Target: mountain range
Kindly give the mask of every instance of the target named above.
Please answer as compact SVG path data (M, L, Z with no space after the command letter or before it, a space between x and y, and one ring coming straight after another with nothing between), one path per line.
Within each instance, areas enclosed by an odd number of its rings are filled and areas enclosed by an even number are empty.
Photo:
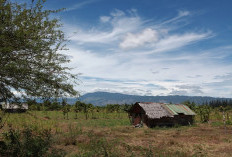
M181 96L177 95L165 96L146 96L130 95L118 93L100 92L95 92L93 93L88 93L80 97L80 100L86 103L91 103L94 105L98 106L102 106L108 104L131 104L137 102L155 102L170 103L174 103L176 104L181 103L185 101L195 102L197 104L201 104L207 101L208 102L214 100L228 100L232 98L219 98L204 96ZM68 103L73 104L74 99L68 99Z

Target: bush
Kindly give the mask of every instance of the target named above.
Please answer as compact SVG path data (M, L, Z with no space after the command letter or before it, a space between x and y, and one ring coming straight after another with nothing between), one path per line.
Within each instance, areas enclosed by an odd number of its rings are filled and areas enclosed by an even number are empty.
M0 156L7 157L32 157L53 156L61 156L58 154L51 154L50 155L49 150L51 147L52 142L51 139L51 130L36 131L28 127L26 129L22 130L16 130L11 128L8 132L4 133L3 134L3 141L0 141Z
M213 122L212 121L211 125L217 127L217 126L221 126L224 125L223 122L217 121Z
M212 110L210 106L208 105L201 105L203 106L198 106L196 109L197 114L199 114L201 119L201 122L204 123L208 122L210 118L210 114Z
M109 157L107 156L114 157L118 157L123 156L117 151L116 144L117 143L119 142L116 140L111 141L104 138L100 138L98 137L90 131L87 134L90 139L89 143L85 144L79 145L81 149L81 150L77 155L76 153L75 157L90 157L88 156L95 157L104 156Z
M231 120L227 120L226 123L226 125L232 125L232 121Z
M77 140L76 142L76 140L79 135L82 134L82 129L77 127L73 127L72 125L69 125L69 129L67 133L63 135L64 137L64 139L60 142L63 142L65 146L70 145L76 145Z

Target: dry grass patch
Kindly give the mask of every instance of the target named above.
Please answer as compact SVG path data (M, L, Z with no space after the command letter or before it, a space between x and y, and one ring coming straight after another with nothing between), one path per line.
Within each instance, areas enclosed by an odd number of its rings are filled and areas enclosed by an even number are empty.
M199 156L228 157L232 155L232 127L227 126L226 131L223 126L214 126L210 124L199 124L189 127L189 126L173 128L169 127L165 128L166 127L149 128L145 127L141 128L135 128L129 125L124 125L127 123L127 119L122 119L123 123L120 123L121 119L111 119L109 115L107 120L101 117L96 120L91 119L87 120L80 118L76 120L70 118L69 120L64 120L61 113L48 113L48 115L51 119L44 120L35 117L44 117L44 114L38 112L35 116L24 114L21 115L15 114L9 119L9 123L16 127L23 128L25 124L30 124L34 127L39 129L40 127L45 128L51 128L54 141L53 146L59 150L64 150L67 156L95 156L106 156L104 155L113 156L162 156L160 157L171 156L173 157L178 156Z

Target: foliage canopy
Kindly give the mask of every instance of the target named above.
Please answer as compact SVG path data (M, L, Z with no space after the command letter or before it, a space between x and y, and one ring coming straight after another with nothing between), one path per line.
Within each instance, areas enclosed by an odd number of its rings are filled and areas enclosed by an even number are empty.
M60 52L65 49L65 38L64 33L61 29L61 22L56 18L51 18L51 14L56 13L62 10L45 10L43 6L46 0L32 0L30 4L21 4L7 0L0 0L0 101L5 101L14 98L19 94L24 97L53 97L72 96L76 96L77 92L74 88L77 79L77 75L71 74L69 67L65 66L70 61L68 57Z

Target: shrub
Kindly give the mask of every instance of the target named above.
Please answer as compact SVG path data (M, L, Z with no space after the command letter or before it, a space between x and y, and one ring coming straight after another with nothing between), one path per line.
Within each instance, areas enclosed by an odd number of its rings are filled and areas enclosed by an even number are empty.
M227 120L226 123L226 125L232 125L232 121L231 120Z
M0 141L0 156L7 157L32 157L51 156L62 156L58 154L61 152L59 151L55 151L59 153L56 154L52 153L54 154L49 153L49 148L50 150L52 142L51 139L51 130L36 131L28 127L23 130L16 130L11 128L8 132L4 133L3 134L3 141Z
M80 146L81 150L78 154L75 155L75 157L87 157L91 156L93 157L104 156L117 157L121 156L120 153L121 152L118 152L115 144L119 142L116 140L111 141L104 138L100 138L98 137L90 131L87 134L90 139L89 143L87 144L82 144L82 146Z
M60 142L64 143L65 146L70 145L76 145L77 140L76 142L76 140L79 135L82 134L82 129L77 127L73 127L70 123L69 128L69 129L67 133L63 135L64 137L62 141Z

